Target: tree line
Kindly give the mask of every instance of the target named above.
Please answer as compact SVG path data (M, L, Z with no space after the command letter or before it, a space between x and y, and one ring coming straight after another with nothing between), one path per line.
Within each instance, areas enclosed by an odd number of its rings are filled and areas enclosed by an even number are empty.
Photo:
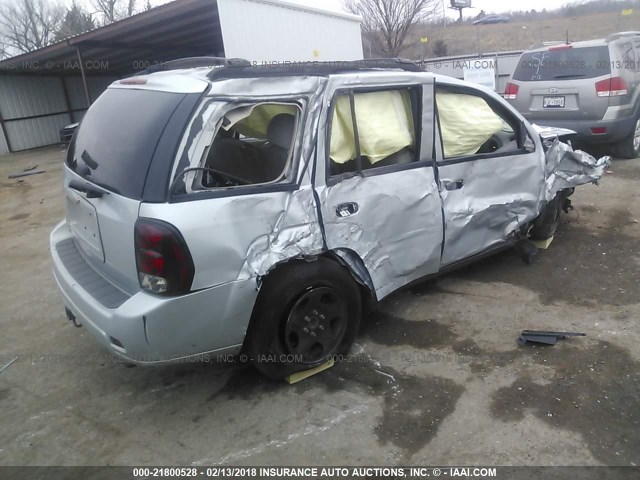
M0 57L3 58L32 51L131 16L135 14L153 8L149 0L90 0L86 7L74 0L70 6L65 6L57 0L13 0L0 6Z

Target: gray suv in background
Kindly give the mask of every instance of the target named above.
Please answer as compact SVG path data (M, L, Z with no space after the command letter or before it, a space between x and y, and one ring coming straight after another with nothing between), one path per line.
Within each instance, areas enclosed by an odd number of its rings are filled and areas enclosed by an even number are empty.
M605 39L568 43L560 43L524 52L505 91L505 97L529 122L550 126L572 129L578 133L576 141L581 144L603 144L613 147L613 153L624 158L634 158L640 154L640 32L614 33Z

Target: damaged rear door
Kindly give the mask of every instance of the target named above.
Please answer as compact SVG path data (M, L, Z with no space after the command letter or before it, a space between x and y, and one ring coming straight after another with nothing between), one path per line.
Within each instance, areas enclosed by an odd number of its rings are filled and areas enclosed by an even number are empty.
M377 74L374 84L364 86L362 79L333 79L329 89L330 107L321 124L327 126L326 136L320 135L316 188L320 202L326 246L337 253L366 275L379 299L411 281L436 272L439 267L442 242L442 212L433 163L433 79L423 74L393 75L391 85L382 74Z
M443 267L501 245L515 231L538 215L539 201L544 188L544 160L539 139L534 140L525 123L498 97L482 90L458 84L438 83L436 89L436 101L439 130L437 145L437 162L445 221L444 249L441 262Z

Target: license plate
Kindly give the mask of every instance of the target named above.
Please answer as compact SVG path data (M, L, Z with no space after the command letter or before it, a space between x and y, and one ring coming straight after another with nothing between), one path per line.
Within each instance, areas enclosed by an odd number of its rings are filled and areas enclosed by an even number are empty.
M565 108L565 96L545 96L543 99L543 108Z

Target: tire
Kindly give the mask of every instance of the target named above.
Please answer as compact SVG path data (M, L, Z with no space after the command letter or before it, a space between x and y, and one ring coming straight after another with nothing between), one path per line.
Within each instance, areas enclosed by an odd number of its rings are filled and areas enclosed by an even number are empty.
M297 261L285 264L277 268L265 278L256 302L247 334L244 351L250 363L262 374L273 379L281 379L296 372L312 368L325 363L332 355L347 353L355 339L362 315L362 300L359 287L343 266L329 259L322 257L313 262Z
M640 117L636 122L634 128L626 139L616 145L615 152L616 156L626 159L633 159L640 156Z
M554 236L558 226L561 207L561 196L559 195L546 205L535 221L529 233L530 240L546 240Z

